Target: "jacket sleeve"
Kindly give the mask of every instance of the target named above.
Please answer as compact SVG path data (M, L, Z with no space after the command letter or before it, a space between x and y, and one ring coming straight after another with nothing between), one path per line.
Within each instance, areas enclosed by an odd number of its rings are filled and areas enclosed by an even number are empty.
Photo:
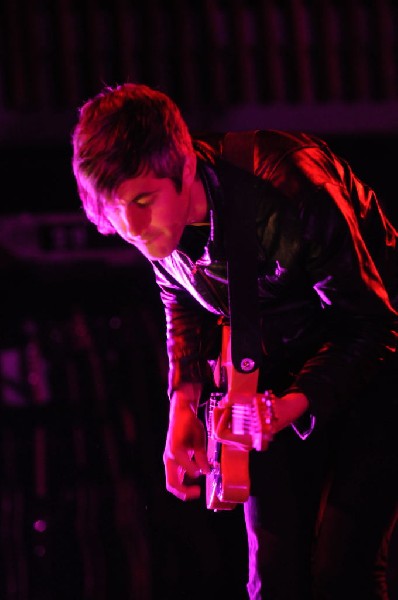
M302 194L297 203L301 225L301 235L304 240L302 258L304 268L310 284L319 297L326 326L326 336L323 344L315 354L307 360L297 375L291 390L303 391L310 403L310 411L321 421L338 415L357 400L375 376L383 363L390 358L395 350L397 337L397 314L392 307L383 282L361 234L361 230L352 197L353 191L324 160L321 152L314 150L295 157L295 167L300 169Z
M212 382L212 372L209 361L218 355L220 339L220 328L217 323L219 317L207 311L159 265L153 264L156 280L160 290L161 299L165 308L166 324L167 349L169 364L169 383L168 387L169 397L184 382L197 382L205 384Z

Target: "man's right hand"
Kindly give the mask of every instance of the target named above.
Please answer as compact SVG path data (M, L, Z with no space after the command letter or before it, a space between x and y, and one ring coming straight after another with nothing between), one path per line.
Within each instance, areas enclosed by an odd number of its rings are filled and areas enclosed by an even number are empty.
M206 435L203 423L196 415L197 400L185 390L179 390L173 396L171 401L169 425L163 458L164 460L167 490L180 499L185 500L199 498L201 489L199 485L188 485L184 479L185 475L192 479L196 479L202 474L210 473L210 467L206 452Z

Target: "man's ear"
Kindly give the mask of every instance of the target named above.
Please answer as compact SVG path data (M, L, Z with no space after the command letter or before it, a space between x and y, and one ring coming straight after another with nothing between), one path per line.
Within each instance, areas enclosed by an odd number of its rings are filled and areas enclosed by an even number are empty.
M196 154L192 153L187 155L185 161L183 169L183 175L182 177L183 181L183 185L190 187L192 184L196 176L197 160Z

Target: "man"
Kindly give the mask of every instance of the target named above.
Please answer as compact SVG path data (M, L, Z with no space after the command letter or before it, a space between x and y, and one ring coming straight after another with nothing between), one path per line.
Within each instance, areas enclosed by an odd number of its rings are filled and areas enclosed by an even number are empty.
M224 136L210 136L208 140L193 140L175 104L166 95L141 85L127 84L106 89L83 106L73 137L74 150L73 167L84 209L101 233L115 233L139 249L153 265L166 311L168 352L170 364L170 419L164 456L167 489L183 500L199 497L200 485L187 484L185 474L194 479L211 471L205 448L205 430L196 412L204 389L212 383L211 363L219 351L219 322L229 317L226 247L224 243L226 214L232 195L244 211L246 202L254 203L257 262L256 266L262 352L259 389L275 392L273 439L267 451L250 453L251 495L244 507L249 546L249 596L253 599L387 598L386 576L386 541L392 530L397 506L397 474L394 414L394 387L390 380L396 340L396 312L391 303L396 288L390 274L397 232L385 217L372 190L358 180L346 162L336 157L324 142L307 135L268 131L254 133L252 174L222 158Z

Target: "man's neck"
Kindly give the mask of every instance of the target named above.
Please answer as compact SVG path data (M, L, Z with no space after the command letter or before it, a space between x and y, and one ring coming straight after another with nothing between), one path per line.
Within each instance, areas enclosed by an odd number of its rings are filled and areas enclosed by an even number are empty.
M188 225L201 225L209 223L208 206L208 202L204 186L201 179L198 175L194 181L192 185L191 192L191 207Z

